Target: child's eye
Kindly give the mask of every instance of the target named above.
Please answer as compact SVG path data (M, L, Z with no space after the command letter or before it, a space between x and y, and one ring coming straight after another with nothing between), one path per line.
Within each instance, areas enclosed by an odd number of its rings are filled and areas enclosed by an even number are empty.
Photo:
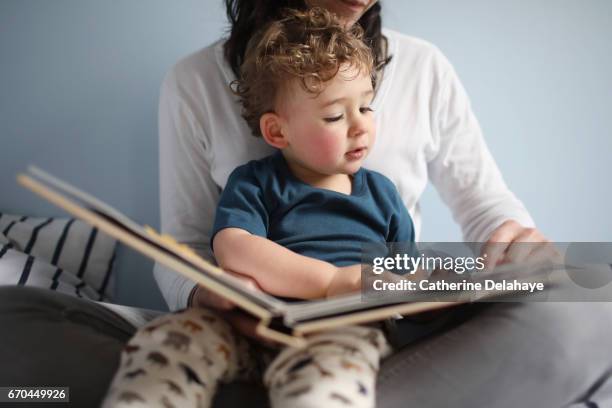
M333 117L324 118L324 121L329 123L338 121L342 119L343 118L343 114L340 114L340 115Z
M373 112L373 109L372 108L368 106L369 107L364 107L360 108L360 113L364 114L368 112Z

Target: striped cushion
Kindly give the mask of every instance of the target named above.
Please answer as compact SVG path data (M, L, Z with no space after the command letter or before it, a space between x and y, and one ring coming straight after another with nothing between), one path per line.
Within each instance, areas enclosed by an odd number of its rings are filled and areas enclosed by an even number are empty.
M44 287L97 300L112 300L113 288L112 269L114 262L116 241L105 234L78 220L62 218L37 218L0 213L0 284L17 284Z

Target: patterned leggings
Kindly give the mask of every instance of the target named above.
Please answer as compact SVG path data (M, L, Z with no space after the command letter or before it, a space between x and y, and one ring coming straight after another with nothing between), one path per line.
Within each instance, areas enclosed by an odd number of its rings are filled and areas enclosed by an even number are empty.
M381 330L363 326L347 327L314 335L308 338L306 348L284 348L280 352L264 349L238 335L227 323L211 311L203 309L187 309L177 313L161 316L139 330L122 352L120 365L102 407L186 407L209 408L218 382L230 382L237 379L252 380L261 377L261 366L267 366L263 379L268 390L272 407L375 407L375 383L380 359L390 353L390 348Z

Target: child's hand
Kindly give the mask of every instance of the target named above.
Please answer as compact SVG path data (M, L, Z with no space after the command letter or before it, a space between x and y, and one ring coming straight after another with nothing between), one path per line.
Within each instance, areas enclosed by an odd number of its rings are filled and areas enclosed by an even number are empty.
M203 307L212 308L220 310L230 310L234 308L235 304L225 298L218 295L204 287L199 285L194 289L194 293L190 305L192 307ZM236 273L231 271L225 270L225 272L229 273L243 281L243 282L249 289L260 290L261 289L255 280L250 277Z
M353 292L357 291L361 289L361 264L356 264L354 265L336 268L334 275L331 280L327 289L326 296L327 297Z

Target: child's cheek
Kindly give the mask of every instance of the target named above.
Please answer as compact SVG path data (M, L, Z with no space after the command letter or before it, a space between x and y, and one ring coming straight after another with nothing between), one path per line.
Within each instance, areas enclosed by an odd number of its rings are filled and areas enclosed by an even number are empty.
M311 156L319 165L324 166L337 163L338 156L340 153L341 147L337 139L333 134L325 132L320 132L317 136L313 138Z

